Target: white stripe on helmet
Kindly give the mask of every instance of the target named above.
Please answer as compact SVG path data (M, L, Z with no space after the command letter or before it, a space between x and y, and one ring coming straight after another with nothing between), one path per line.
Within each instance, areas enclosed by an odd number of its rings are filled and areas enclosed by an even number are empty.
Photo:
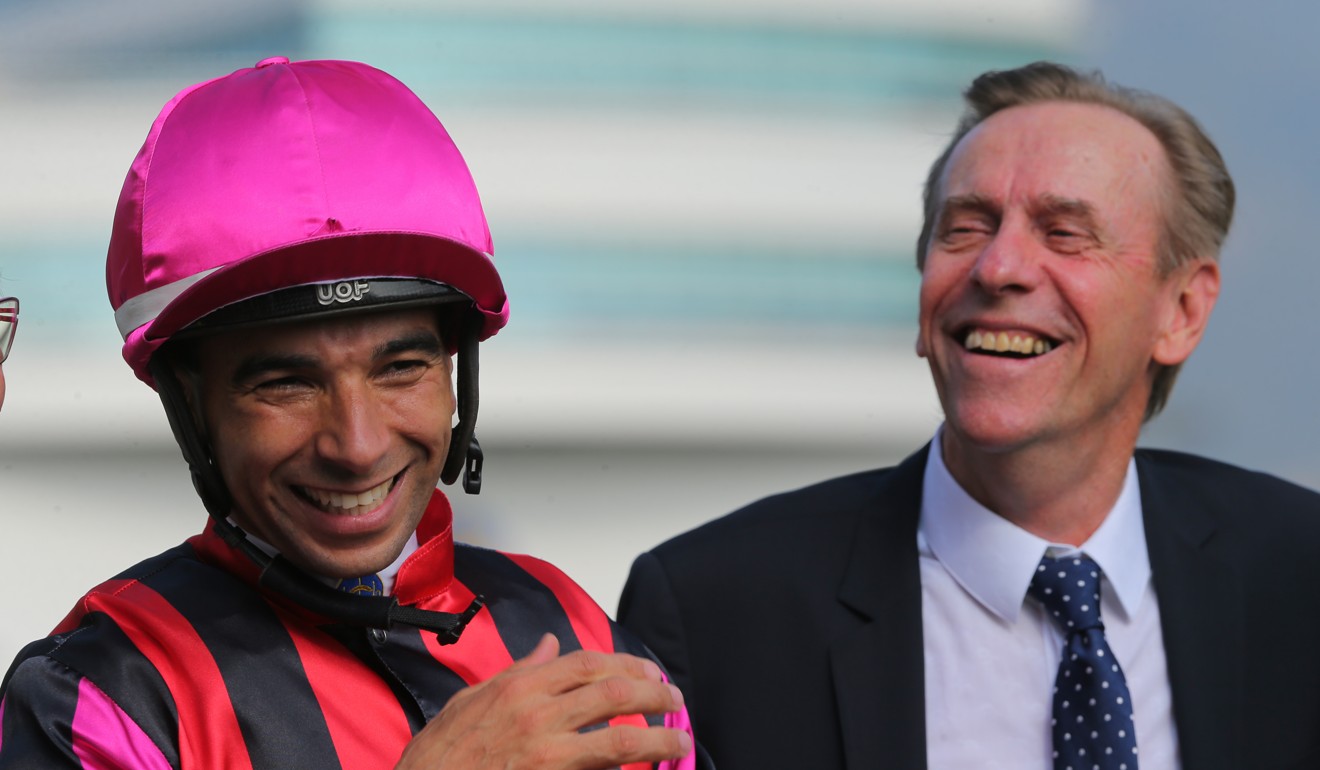
M170 303L187 289L221 268L216 267L186 277L173 282L144 292L124 302L115 312L115 320L121 336L126 340L133 331L145 324L154 320Z

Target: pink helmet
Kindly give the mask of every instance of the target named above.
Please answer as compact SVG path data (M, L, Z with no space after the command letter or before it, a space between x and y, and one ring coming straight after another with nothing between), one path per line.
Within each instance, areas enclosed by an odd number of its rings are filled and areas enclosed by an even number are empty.
M493 246L478 194L464 160L438 119L404 84L378 69L350 61L290 61L274 58L183 90L163 107L128 173L116 210L107 261L107 288L124 345L123 356L140 379L154 386L149 360L159 347L177 333L212 312L240 301L295 286L325 284L380 278L418 279L443 284L464 294L479 312L478 339L494 335L508 320L508 301L491 257Z
M290 62L282 56L185 89L163 107L128 173L116 210L107 261L107 290L124 343L123 355L138 377L157 389L207 510L220 521L228 514L229 496L175 377L157 352L169 341L224 328L390 306L448 304L446 339L458 352L457 419L441 479L451 484L462 471L468 492L480 490L481 450L473 434L477 410L477 342L496 333L507 322L508 300L491 258L492 239L467 165L440 122L408 88L390 75L364 64L342 61Z

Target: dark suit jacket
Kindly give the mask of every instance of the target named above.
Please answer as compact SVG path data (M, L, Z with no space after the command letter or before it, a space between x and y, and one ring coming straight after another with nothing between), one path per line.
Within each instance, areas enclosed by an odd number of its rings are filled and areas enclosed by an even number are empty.
M667 542L636 559L621 601L620 618L658 654L684 692L700 739L720 770L780 768L925 769L924 687L921 600L916 535L926 450L894 468L860 473L763 500ZM1320 768L1320 494L1271 477L1184 454L1139 450L1136 455L1149 553L1160 612L1183 764L1186 770Z

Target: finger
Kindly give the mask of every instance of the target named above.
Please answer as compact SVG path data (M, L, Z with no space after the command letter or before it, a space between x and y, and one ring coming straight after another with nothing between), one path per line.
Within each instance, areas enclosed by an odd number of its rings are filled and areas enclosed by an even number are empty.
M558 658L560 646L557 637L551 633L546 633L541 638L534 649L521 660L529 666L538 665Z
M559 642L552 633L546 633L540 639L532 651L522 658L515 661L493 677L465 688L457 693L451 698L450 703L457 705L477 697L482 693L488 690L500 691L502 686L508 686L509 681L527 677L526 671L534 671L536 667L558 659ZM529 682L527 688L521 691L515 688L515 696L520 692L533 693L538 691L534 682Z
M629 725L619 725L567 736L556 748L563 752L562 756L573 758L566 765L583 770L597 770L601 768L612 768L631 763L653 763L685 757L692 752L691 737L684 731L670 728L656 727L645 728Z
M505 671L514 671L526 669L545 664L558 658L559 648L559 643L555 634L545 633L540 639L532 651L522 658L517 660L505 669Z
M618 677L612 677L595 682L559 696L557 700L555 721L565 729L574 730L608 721L618 716L672 713L683 708L683 696L673 684Z
M551 663L545 665L536 673L546 690L559 695L601 680L617 677L660 683L664 681L664 677L658 665L650 660L622 653L607 653L580 650L560 657Z

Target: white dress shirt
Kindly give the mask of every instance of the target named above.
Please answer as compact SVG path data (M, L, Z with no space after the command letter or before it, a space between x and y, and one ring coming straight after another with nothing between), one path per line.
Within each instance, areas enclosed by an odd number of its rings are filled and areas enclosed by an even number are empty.
M975 502L953 478L942 460L939 431L932 441L924 479L918 538L922 592L928 768L932 770L974 769L1047 770L1053 767L1051 735L1052 691L1064 639L1037 601L1026 596L1030 581L1042 555L1061 556L1080 550L1038 538ZM1144 770L1177 770L1180 766L1165 654L1146 545L1135 463L1130 460L1122 493L1100 527L1080 549L1101 566L1101 614L1109 643L1124 672L1132 697L1140 766Z

